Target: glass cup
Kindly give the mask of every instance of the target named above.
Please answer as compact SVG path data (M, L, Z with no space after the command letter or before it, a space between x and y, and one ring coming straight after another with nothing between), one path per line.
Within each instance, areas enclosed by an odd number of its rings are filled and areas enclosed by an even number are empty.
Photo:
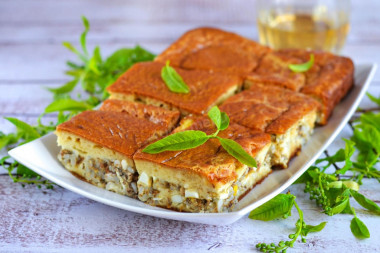
M349 30L350 4L350 0L257 0L257 18L260 43L271 47L275 49L291 48L308 49L328 51L338 54L343 47Z

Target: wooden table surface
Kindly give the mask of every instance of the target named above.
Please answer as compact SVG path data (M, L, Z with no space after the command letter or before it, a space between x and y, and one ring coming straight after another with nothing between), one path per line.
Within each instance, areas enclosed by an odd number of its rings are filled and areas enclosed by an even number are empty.
M75 58L60 44L63 40L78 45L78 38L82 30L80 15L86 15L92 24L88 39L90 47L100 45L103 56L108 56L115 49L139 44L157 54L185 31L191 28L204 25L224 28L257 40L254 1L203 0L191 1L162 0L124 1L84 1L72 0L60 1L38 0L0 0L0 115L16 117L34 124L38 116L51 100L51 95L41 87L58 87L69 79L64 74L66 60ZM297 214L286 220L267 222L252 221L245 217L232 225L224 226L212 226L161 219L124 211L95 202L59 187L52 190L40 190L33 186L22 187L12 182L0 167L0 252L30 251L35 252L108 252L112 251L155 252L255 252L254 245L259 242L278 242L293 230ZM359 241L350 233L349 224L352 217L348 215L325 216L302 191L302 186L292 186L288 189L298 196L297 200L305 214L306 221L311 224L328 221L324 232L310 235L307 244L297 243L291 252L380 252L380 218L370 214L356 205L358 215L367 225L371 233L371 239ZM354 0L352 11L352 27L343 53L353 58L356 63L365 62L380 63L380 2L373 0L360 1ZM380 204L379 184L372 180L366 180L360 191ZM351 129L347 127L329 148L330 154L342 146L341 137L350 137ZM376 96L380 95L380 74L379 70L370 86L370 92ZM0 130L7 133L15 129L1 117ZM369 100L365 98L360 107L374 107Z

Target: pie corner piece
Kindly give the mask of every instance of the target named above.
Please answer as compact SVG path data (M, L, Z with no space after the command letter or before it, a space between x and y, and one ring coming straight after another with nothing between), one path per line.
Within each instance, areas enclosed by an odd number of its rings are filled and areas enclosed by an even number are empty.
M138 177L132 157L136 150L150 142L153 141L170 132L178 120L179 115L172 112L162 115L158 114L153 116L155 108L144 108L151 113L149 117L140 110L129 109L129 114L122 111L129 107L136 108L126 102L119 103L114 101L106 101L100 111L86 111L79 114L68 121L59 125L56 131L58 145L62 148L57 158L64 166L64 167L80 178L99 187L121 194L136 198L137 196L137 188L136 184ZM146 105L137 105L138 108Z
M351 59L346 57L335 55L327 52L296 49L285 49L271 52L264 56L258 68L254 71L246 76L244 86L247 90L253 83L270 84L280 86L291 90L303 93L315 99L320 105L317 116L317 123L321 125L327 124L328 120L332 113L334 108L344 97L349 91L353 85L354 65ZM312 53L315 57L314 64L310 69L302 73L298 73L292 72L289 68L289 64L300 64L308 61Z

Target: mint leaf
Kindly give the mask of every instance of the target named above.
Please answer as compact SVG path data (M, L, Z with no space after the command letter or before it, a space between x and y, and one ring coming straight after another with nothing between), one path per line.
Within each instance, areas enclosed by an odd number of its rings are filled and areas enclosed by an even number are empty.
M347 196L345 196L342 200L335 204L332 208L328 213L330 216L333 215L343 212L343 209L344 211L346 207L349 203L349 197Z
M79 80L75 79L73 80L68 82L62 86L61 86L57 88L47 88L47 90L48 90L56 95L61 94L68 93L72 91L75 87L77 85L78 81Z
M345 164L343 168L339 170L335 171L337 172L335 173L344 174L351 168L352 164L351 158L355 151L354 145L355 147L355 142L351 141L352 140L343 139L345 142L344 156Z
M379 107L380 105L380 97L378 98L374 97L374 96L367 92L366 94L372 102L376 103Z
M84 57L71 43L67 42L63 42L62 45L67 48L67 49L71 51L79 57L77 58L80 58L85 64L87 61L86 57Z
M81 35L80 40L80 41L82 48L82 49L86 56L87 54L88 56L88 53L86 45L86 37L88 32L90 28L89 22L88 21L86 17L84 16L82 16L83 26L84 24L85 30Z
M310 225L306 225L302 230L301 234L304 236L305 236L309 235L307 234L313 232L318 232L322 230L325 226L327 222L323 222L318 225L314 226Z
M220 130L224 130L228 128L230 121L230 120L228 116L225 112L221 112L221 123Z
M25 122L22 121L18 119L9 117L5 117L5 119L12 123L14 125L15 125L18 131L22 137L25 141L30 141L36 139L40 137L40 135L36 129Z
M351 220L351 222L350 227L352 232L357 238L361 239L370 238L370 234L368 229L366 226L359 218L355 217Z
M210 137L205 133L201 131L191 130L175 133L155 142L155 143L149 145L143 149L143 152L153 154L159 153L165 151L174 151L190 149L197 147L205 143Z
M165 66L163 67L161 72L161 76L163 80L169 89L171 91L177 93L189 93L190 91L189 87L187 85L183 80L181 76L175 71L175 69L169 66L169 61L167 61Z
M0 149L1 149L7 146L18 142L18 141L21 137L22 136L12 133L6 135L2 132L0 130Z
M232 156L242 163L250 167L257 167L257 165L255 159L242 148L240 144L231 139L227 139L216 136L225 150Z
M272 199L255 209L249 214L249 218L255 220L269 221L274 219L279 218L290 213L294 203L295 197L295 196L288 194L279 194Z
M78 101L71 99L62 99L54 101L52 103L45 108L45 113L49 113L63 111L82 111L91 109L91 106L90 106L86 103Z
M209 118L213 121L216 126L218 130L224 130L228 127L229 123L229 119L228 115L224 112L221 112L217 106L215 106L211 108L208 113Z
M371 200L367 199L365 196L354 190L350 190L351 195L352 195L357 202L363 207L378 214L380 214L380 208L376 203Z
M288 66L290 70L297 73L301 72L305 72L307 71L313 66L314 62L314 54L310 54L310 58L308 62L300 64L289 64Z

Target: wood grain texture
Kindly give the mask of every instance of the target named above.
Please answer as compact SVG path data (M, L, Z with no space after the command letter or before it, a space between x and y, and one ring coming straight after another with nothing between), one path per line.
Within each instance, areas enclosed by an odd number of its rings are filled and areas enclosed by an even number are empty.
M77 195L57 186L54 190L40 190L33 186L26 186L25 190L21 186L12 184L8 178L0 175L0 201L8 203L0 207L1 216L0 239L0 251L20 249L44 252L54 251L76 251L91 250L102 251L127 249L136 252L176 252L180 249L185 252L204 252L210 249L219 252L248 252L252 250L256 243L263 241L267 242L285 240L284 236L292 231L295 222L298 218L295 211L292 217L287 220L268 222L253 221L245 217L232 225L224 226L214 226L167 220L136 214L107 206ZM376 234L380 234L380 228L377 224L378 217L370 214L354 204L358 215L368 226L373 236L367 240L359 242L349 231L350 215L338 215L330 217L320 213L320 209L315 206L313 202L308 201L300 186L292 186L289 190L298 196L297 201L305 212L305 220L311 224L318 224L322 221L329 221L323 233L310 235L307 244L297 243L294 252L341 252L342 246L355 252L374 252L379 249ZM363 194L369 195L379 203L380 195L377 185L366 182L362 190Z
M0 0L0 116L16 117L29 123L36 124L37 117L51 100L51 94L41 87L57 87L70 79L64 73L66 60L76 60L74 56L61 45L61 41L69 41L78 47L78 38L83 29L79 16L86 15L91 22L91 30L88 37L89 47L101 46L103 56L107 56L116 49L140 44L155 53L159 53L186 30L199 26L214 26L233 31L253 39L257 39L255 4L253 0L224 0L212 1L202 0L188 1L166 0L159 1L149 0L134 1L112 0L69 0L63 1L41 0ZM0 167L0 252L99 252L122 251L145 252L255 252L254 245L262 241L268 242L284 240L283 236L291 232L297 218L294 214L290 219L270 222L251 221L246 217L229 226L212 226L167 220L132 213L107 206L85 198L59 187L52 190L40 190L33 186L22 187L12 182ZM366 223L371 233L371 239L358 241L349 230L350 215L325 216L304 194L300 186L293 186L288 189L297 196L297 201L305 212L307 222L313 225L328 220L324 233L310 234L307 244L296 244L293 252L380 252L380 219L355 205L359 217ZM380 62L380 2L372 0L356 1L352 3L351 30L342 53L351 57L357 62ZM380 193L378 183L367 179L361 192L380 204ZM340 138L350 136L352 131L347 125L337 139L327 150L332 153L345 145ZM380 95L380 72L378 71L369 91L376 96ZM14 131L14 127L1 117L0 130L6 132ZM369 108L374 106L366 97L359 106ZM54 119L53 114L44 119L45 124ZM4 154L6 150L1 150L0 155Z

